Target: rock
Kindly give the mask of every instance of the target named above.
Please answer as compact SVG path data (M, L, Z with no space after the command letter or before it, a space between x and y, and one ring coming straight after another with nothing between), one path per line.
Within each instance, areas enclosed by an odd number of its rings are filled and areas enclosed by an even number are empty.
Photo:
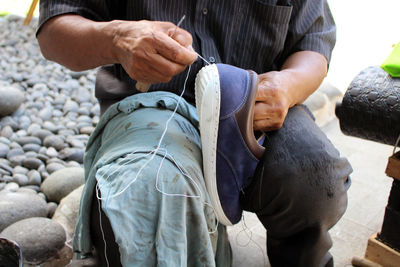
M94 131L94 127L90 126L86 126L81 128L80 127L80 132L81 134L85 134L89 135Z
M13 130L11 126L7 125L3 127L0 133L0 136L7 138L10 138L12 136L13 132Z
M56 255L40 265L42 267L59 267L72 266L76 266L74 265L70 265L71 261L73 257L73 253L71 245L65 245L62 249L58 251ZM78 266L85 266L89 267L92 266L96 266L94 265L75 265Z
M39 151L41 147L40 145L36 144L27 144L23 145L23 150L26 151L30 151L39 152Z
M54 172L65 168L65 165L60 163L54 162L50 163L46 166L47 173L48 172L50 174L54 173Z
M8 164L0 162L0 168L10 173L11 175L13 172L13 168L11 168Z
M47 136L44 140L44 142L43 142L46 147L52 147L56 149L56 150L60 150L64 148L66 146L63 139L61 137L54 135L49 135L51 136Z
M36 195L10 192L0 195L0 231L1 231L13 223L26 218L37 217L47 217L47 206L46 202L40 197ZM6 187L11 184L9 183Z
M64 198L61 201L52 218L54 220L61 224L66 230L68 238L73 238L74 234L75 226L77 221L79 209L80 201L84 185L77 188Z
M33 136L24 136L20 137L16 140L18 144L20 144L22 146L26 144L36 144L40 145L42 144L42 140L41 142L40 138Z
M84 184L84 172L83 168L64 168L53 173L43 182L41 186L41 190L46 196L48 200L54 202L59 203L61 199L68 195L68 194L81 185Z
M5 137L0 136L0 143L4 144L8 146L11 144L11 141Z
M79 108L79 106L76 102L71 100L67 100L64 105L63 110L65 114L69 112L77 112Z
M0 233L1 236L15 241L21 246L23 253L24 261L29 264L39 264L56 256L59 251L65 246L66 236L64 228L58 223L47 218L37 217L24 219L9 226Z
M59 158L68 161L75 161L81 163L83 163L84 151L84 149L74 148L66 148L59 152Z
M10 150L8 145L1 143L0 144L0 158L2 158L6 157L8 153Z
M44 139L48 136L53 135L53 133L51 131L43 129L39 129L35 131L31 135L39 138L43 141L44 141Z
M9 159L9 160L14 157L17 156L24 155L24 150L21 148L14 148L10 150L7 155L7 159Z
M58 155L58 154L57 150L53 147L49 147L46 152L46 155L50 157L57 157Z
M20 90L15 88L16 87L9 86L7 87L0 87L0 96L1 94L0 103L0 117L2 117L11 114L17 110L23 101L24 99L24 95Z
M27 173L28 181L28 185L35 185L40 186L42 181L41 175L40 175L39 171L35 170L32 170Z
M43 109L38 113L40 114L38 114L40 118L44 121L50 120L52 116L53 112L53 109L51 107L47 107Z
M48 211L47 216L48 218L52 218L53 217L58 206L57 203L53 202L48 202L47 205L47 213Z
M17 174L26 174L30 171L26 168L21 166L15 166L13 170L13 173L15 174L19 173Z
M7 183L3 190L10 192L15 192L19 189L19 185L17 183L13 182L8 182L10 183Z
M13 175L13 181L19 185L19 186L23 186L28 184L28 177L26 175L17 173Z
M27 158L26 157L25 155L19 155L15 156L11 158L10 159L10 165L13 167L20 165L21 165L23 160Z
M40 159L34 158L26 158L22 161L22 165L27 168L30 169L38 169L39 166L43 164L43 163Z

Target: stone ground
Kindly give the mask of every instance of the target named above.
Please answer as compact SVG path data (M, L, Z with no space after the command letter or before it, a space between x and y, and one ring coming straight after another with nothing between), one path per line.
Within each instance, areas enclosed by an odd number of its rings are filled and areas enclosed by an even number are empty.
M325 101L328 97L320 90L307 101L312 103L309 107L318 107L313 112L316 116L317 121L323 130L344 157L348 158L353 167L352 184L348 193L349 202L347 210L343 217L335 227L330 231L334 244L331 251L335 260L335 267L351 266L351 260L353 256L364 257L367 241L369 237L380 230L383 219L384 212L392 181L384 174L388 158L392 153L393 147L357 138L346 136L341 133L338 120L334 116L334 108L335 98ZM234 256L234 267L249 267L270 266L265 251L266 233L262 225L253 213L245 213L245 220L228 229Z

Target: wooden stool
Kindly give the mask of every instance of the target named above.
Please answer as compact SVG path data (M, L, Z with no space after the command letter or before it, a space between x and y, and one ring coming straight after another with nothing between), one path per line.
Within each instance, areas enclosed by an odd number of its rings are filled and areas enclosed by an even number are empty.
M390 267L400 267L400 151L393 154L389 159L386 171L386 174L394 179L385 212L382 228L380 233L375 234L369 238L365 254L365 260L353 258L352 264L361 267L377 266Z

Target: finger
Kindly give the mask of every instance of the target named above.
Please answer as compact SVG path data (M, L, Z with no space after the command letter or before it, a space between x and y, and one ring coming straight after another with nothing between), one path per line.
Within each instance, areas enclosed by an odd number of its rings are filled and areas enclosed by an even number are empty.
M162 73L167 77L172 77L180 73L186 69L186 65L182 65L174 62L166 58L159 54L149 54L147 59L150 64L151 61L151 65L161 73Z
M176 41L181 45L184 47L187 47L192 45L193 39L192 41L192 36L190 33L183 29L178 27L179 28L175 28L172 32L172 33L170 32L169 36ZM176 29L176 31L174 30Z
M153 36L154 41L154 47L157 51L160 54L164 57L176 63L183 65L189 65L193 63L197 58L197 54L193 51L183 46L179 43L165 34L158 34Z
M270 122L272 121L266 120L259 120L253 122L253 129L256 131L262 131L266 132L280 129L282 126L281 124Z

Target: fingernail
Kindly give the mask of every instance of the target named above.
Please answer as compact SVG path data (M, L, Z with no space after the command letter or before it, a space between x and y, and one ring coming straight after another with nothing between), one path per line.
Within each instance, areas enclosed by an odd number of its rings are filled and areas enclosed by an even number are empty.
M187 49L191 50L191 51L195 52L195 51L192 46L193 45L189 45L188 47L187 45Z

